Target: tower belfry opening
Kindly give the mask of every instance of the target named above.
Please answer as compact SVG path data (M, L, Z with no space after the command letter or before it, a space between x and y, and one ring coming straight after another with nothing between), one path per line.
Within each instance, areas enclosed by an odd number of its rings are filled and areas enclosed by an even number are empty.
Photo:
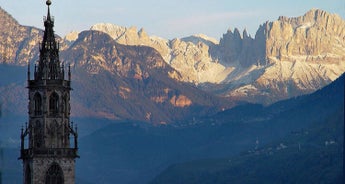
M20 157L23 161L23 170L24 174L23 179L23 184L71 184L75 183L75 159L79 158L78 153L78 138L77 127L70 122L70 109L71 72L69 66L67 81L65 77L64 65L60 62L59 55L59 44L56 40L53 28L54 26L54 20L50 14L51 1L47 0L46 3L48 10L47 15L44 19L44 26L45 28L43 38L39 48L39 59L35 65L33 79L31 79L30 68L28 64L28 76L27 83L29 103L28 106L28 123L21 129L21 148Z

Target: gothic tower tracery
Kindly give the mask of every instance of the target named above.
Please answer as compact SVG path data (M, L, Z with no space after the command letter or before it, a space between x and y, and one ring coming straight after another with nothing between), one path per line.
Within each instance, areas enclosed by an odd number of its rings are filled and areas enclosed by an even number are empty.
M70 108L71 73L68 67L68 77L66 81L64 66L59 59L59 45L56 41L53 28L54 26L54 20L50 13L51 0L47 0L48 12L46 17L44 17L44 23L45 29L42 43L40 45L40 52L39 61L35 64L33 80L31 79L30 68L28 64L28 98L29 102L28 107L29 122L22 128L21 135L21 150L20 157L23 161L23 170L24 174L23 179L23 184L71 184L75 183L75 159L78 158L78 138L77 129L70 121Z

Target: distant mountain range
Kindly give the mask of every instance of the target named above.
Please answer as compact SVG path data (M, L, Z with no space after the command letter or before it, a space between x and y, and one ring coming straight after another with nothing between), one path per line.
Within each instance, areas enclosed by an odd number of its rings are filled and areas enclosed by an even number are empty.
M81 116L94 115L97 117L104 117L112 119L127 119L143 121L161 124L165 124L175 122L185 118L191 118L195 116L217 113L221 108L227 108L235 105L231 101L214 96L188 84L179 82L180 74L166 63L157 51L149 47L143 46L127 46L119 44L106 34L96 31L86 31L79 34L78 40L70 47L62 53L62 58L70 58L69 61L72 65L73 80L73 87L77 90L72 101L75 105L74 112Z
M247 169L253 158L260 163L275 163L266 159L270 148L283 150L275 153L277 157L268 157L279 162L290 162L296 154L302 160L294 167L299 170L305 169L304 164L310 164L311 170L303 170L305 174L316 173L311 169L319 169L314 161L320 161L326 170L321 170L320 177L328 179L319 181L337 181L342 140L344 100L345 38L345 23L339 16L329 14L321 10L311 10L301 17L293 18L280 17L277 21L264 23L258 30L254 38L236 29L225 33L219 42L202 34L179 39L168 40L147 35L143 29L127 28L109 24L99 24L86 31L71 33L64 38L58 37L60 45L60 58L66 67L70 64L72 72L72 119L78 123L80 132L80 151L81 159L77 161L77 180L81 183L143 183L151 181L155 183L163 183L173 175L175 179L184 179L185 175L178 172L182 166L188 174L203 175L208 179L236 177L240 183L245 176L258 181L313 181L309 180L276 180L257 180L265 177L264 169L290 169L281 164L270 164L266 167L259 166ZM5 183L21 183L21 165L17 160L19 140L20 124L25 122L27 110L27 91L26 86L28 61L32 71L38 58L39 43L42 39L43 31L34 27L22 26L5 11L0 8L0 104L1 108L0 135L0 175ZM231 165L222 165L224 160L234 159L239 159ZM285 170L288 176L294 177L295 171ZM257 178L247 175L247 171L259 174ZM204 175L202 168L207 168L209 175ZM227 173L228 170L241 171L239 176L235 172ZM301 152L296 153L299 149L298 143L302 144ZM206 163L198 159L210 158ZM262 103L267 105L246 103L248 102ZM214 161L212 158L226 158ZM201 166L199 170L193 170L197 166ZM317 146L311 148L306 145Z
M58 37L61 52L60 58L64 64L72 66L72 87L76 90L72 91L72 114L76 117L98 117L116 120L131 119L160 124L169 124L212 114L233 107L241 101L269 104L279 100L312 92L323 87L341 75L345 70L344 56L345 50L345 23L339 16L329 14L321 10L311 10L302 17L294 18L280 17L278 21L264 23L253 38L244 31L242 36L237 29L228 32L218 41L201 34L179 39L168 40L147 35L143 29L127 28L110 24L97 24L89 30L78 33L74 32L63 38ZM1 100L4 113L24 115L27 110L25 85L26 75L26 64L30 63L32 68L38 59L39 43L42 38L42 30L32 27L22 26L5 11L0 8L0 57L3 63L0 67L4 75L13 77L1 77Z
M341 75L345 70L345 21L339 16L316 9L312 9L304 15L296 18L279 17L276 21L266 22L259 27L253 39L244 29L242 35L238 29L228 30L219 41L201 34L178 39L168 40L154 36L150 36L142 29L138 30L134 27L128 28L110 24L99 24L92 26L90 30L98 30L108 34L119 43L127 45L145 45L155 48L163 56L164 60L168 63L182 75L182 81L193 83L200 88L222 96L228 96L238 99L259 103L269 104L284 99L312 92L323 87Z
M72 91L72 113L73 117L105 118L116 120L136 120L158 124L168 124L197 116L215 113L221 110L234 106L234 101L218 97L203 91L187 83L180 82L181 75L163 60L161 56L155 49L145 46L128 46L119 44L108 35L102 32L90 30L80 33L77 40L72 43L64 42L60 39L60 59L66 66L71 64L72 76L72 86L76 92ZM2 10L0 13L0 17L6 17L2 21L6 20L6 27L1 27L0 38L3 50L2 54L3 62L0 66L1 74L14 77L2 77L1 80L4 85L0 86L2 107L5 114L25 115L27 111L27 101L25 85L27 63L30 62L32 71L38 56L38 46L42 36L42 31L35 28L22 26L17 23L12 17Z

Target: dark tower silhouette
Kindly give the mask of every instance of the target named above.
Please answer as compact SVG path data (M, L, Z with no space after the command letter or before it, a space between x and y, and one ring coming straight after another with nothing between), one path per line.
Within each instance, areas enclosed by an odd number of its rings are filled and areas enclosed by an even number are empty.
M77 130L70 121L70 104L71 78L70 67L68 70L68 78L66 81L64 68L59 59L59 45L56 41L53 28L54 24L54 20L50 13L51 0L47 0L48 12L46 17L44 17L44 23L45 29L42 43L40 45L40 52L39 61L35 64L33 80L30 79L30 63L28 66L28 98L29 102L28 107L29 122L21 132L21 150L20 157L23 161L23 178L24 184L71 184L75 183L75 159L80 156L77 155L78 146L77 141L78 137ZM74 140L74 147L71 146L71 140Z

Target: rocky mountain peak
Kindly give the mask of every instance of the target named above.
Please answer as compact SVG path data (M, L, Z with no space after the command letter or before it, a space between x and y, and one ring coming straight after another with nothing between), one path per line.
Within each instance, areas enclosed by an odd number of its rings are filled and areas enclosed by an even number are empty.
M1 25L7 24L8 25L19 25L19 24L10 14L0 7L0 17L1 17L0 21Z
M146 69L171 67L175 70L165 70L169 77L180 81L193 83L200 88L225 96L262 103L270 102L314 91L334 80L345 71L345 21L340 17L321 10L313 9L302 16L290 18L286 17L279 17L276 21L266 22L260 26L253 39L246 30L241 31L237 28L228 30L219 41L200 34L178 39L169 40L155 36L148 35L142 27L139 31L136 27L126 27L105 23L97 24L91 27L91 32L72 33L66 36L64 41L60 41L60 50L69 50L63 53L74 53L67 57L71 61L87 67L86 71L92 74L98 74L104 69L121 77L135 78L140 81L148 79L151 75ZM38 29L20 25L9 15L1 9L0 14L0 59L20 65L26 65L28 61L34 63L37 59L42 32ZM170 102L175 105L182 104L188 105L190 101L179 94L175 94L176 98ZM131 55L139 61L148 60L151 64L145 66L140 63L130 62L127 55ZM134 55L138 51L151 53L150 57L144 59L142 55ZM125 52L120 52L122 45L132 46ZM158 102L165 98L158 96L153 98ZM123 98L128 90L123 90ZM151 50L144 46L153 47Z
M135 45L143 45L152 47L159 51L165 60L166 61L168 61L170 56L169 55L168 40L163 39L155 36L150 36L146 33L144 29L142 28L138 31L136 27L134 26L128 28L126 27L120 26L113 24L100 23L95 25L90 28L90 30L93 30L100 31L109 35L117 42L121 44L134 46Z
M258 96L261 96L260 103L271 103L273 99L281 99L312 92L318 89L339 77L345 70L345 22L340 16L328 13L322 10L312 9L303 16L290 18L282 16L275 21L265 23L259 27L254 39L246 36L246 31L243 31L242 38L239 31L234 28L234 31L228 30L221 39L219 44L212 49L212 56L218 58L225 65L235 68L222 83L226 85L228 90L224 94L237 98L249 99L251 94L255 94L250 101L257 102ZM222 91L212 86L211 86L212 90ZM270 93L265 90L270 88Z
M38 38L42 33L41 31L35 28L22 26L9 14L4 10L0 8L0 62L16 64L22 65L26 65L28 61L32 62L37 58L38 48L36 52L35 50L38 47Z
M244 29L243 32L242 36L243 34L243 38L248 37L249 37L246 29Z
M338 62L344 60L343 54L345 51L345 21L337 15L330 14L322 10L316 9L312 9L303 16L291 18L281 17L276 21L267 24L266 31L267 43L266 48L266 53L268 57L272 61L276 59L294 61L299 59L294 56L298 56L301 60L302 55L304 60L311 62Z
M238 40L243 38L238 28L235 28L233 31L229 28L225 34L223 34L223 38L221 38L221 42L222 40L223 39L229 38Z
M323 10L319 9L312 9L306 13L302 16L289 18L290 17L280 16L277 21L286 23L291 24L293 28L297 28L301 26L305 28L308 28L314 26L314 24L319 24L319 26L323 26L328 24L329 23L341 21L342 19L341 17L335 14L331 14Z
M337 15L333 15L323 10L319 9L312 9L306 13L301 17L296 18L295 19L300 21L303 22L309 22L313 21L318 22L321 20L331 17L336 16ZM295 18L290 18L293 20Z
M100 23L98 24L94 25L89 29L91 30L100 31L105 33L109 35L115 40L119 43L127 45L146 45L142 43L145 43L149 41L149 37L142 27L138 32L137 27L133 26L129 27L129 28L108 23Z
M224 80L229 71L224 71L225 67L220 64L211 58L209 50L217 44L219 44L217 40L201 34L183 38L181 39L173 39L171 41L154 36L149 36L142 27L138 32L136 27L126 28L104 24L100 24L92 27L91 29L101 31L113 36L111 37L118 43L126 45L142 45L151 47L157 50L162 56L165 62L171 65L175 69L182 74L182 80L188 82L200 83L201 82L215 82L217 83ZM116 32L120 29L121 34L115 34L112 32ZM113 28L114 30L110 29L109 27Z
M236 66L238 65L242 67L247 67L251 65L256 64L257 59L255 58L256 56L255 52L261 48L255 48L255 46L254 39L249 36L246 30L243 31L242 36L238 28L235 28L234 31L228 30L227 33L223 34L223 36L220 40L219 45L216 46L215 53L213 53L216 57L220 58L220 59L224 64L229 65Z
M180 40L182 40L186 42L192 42L194 44L198 44L200 42L210 46L213 45L219 44L219 41L214 38L212 38L206 35L202 34L197 34L187 37L185 37Z
M138 32L139 37L142 38L148 38L149 37L147 33L145 32L144 28L141 28Z
M238 28L235 28L234 31L233 35L234 33L234 37L238 38L242 38L242 37Z
M76 88L82 89L79 96L75 98L78 108L77 115L88 114L98 117L106 116L113 119L119 118L140 120L155 123L171 123L173 119L182 117L182 114L193 114L193 108L206 104L212 105L213 101L209 101L205 97L206 94L193 87L179 82L181 77L179 73L167 64L156 50L150 47L144 46L129 46L118 43L107 34L99 31L84 31L79 34L79 37L71 47L62 53L62 57L72 63L73 68L79 68L75 72L74 84ZM86 100L92 106L84 106ZM93 109L98 109L98 112L94 112Z
M92 26L91 26L90 30L94 30L99 31L106 33L112 37L113 39L117 39L118 38L126 32L127 28L122 26L114 25L116 24L104 23L98 23L100 24L96 24Z
M77 31L73 31L71 32L66 35L65 34L64 40L67 42L73 42L77 40L78 38L79 32Z

